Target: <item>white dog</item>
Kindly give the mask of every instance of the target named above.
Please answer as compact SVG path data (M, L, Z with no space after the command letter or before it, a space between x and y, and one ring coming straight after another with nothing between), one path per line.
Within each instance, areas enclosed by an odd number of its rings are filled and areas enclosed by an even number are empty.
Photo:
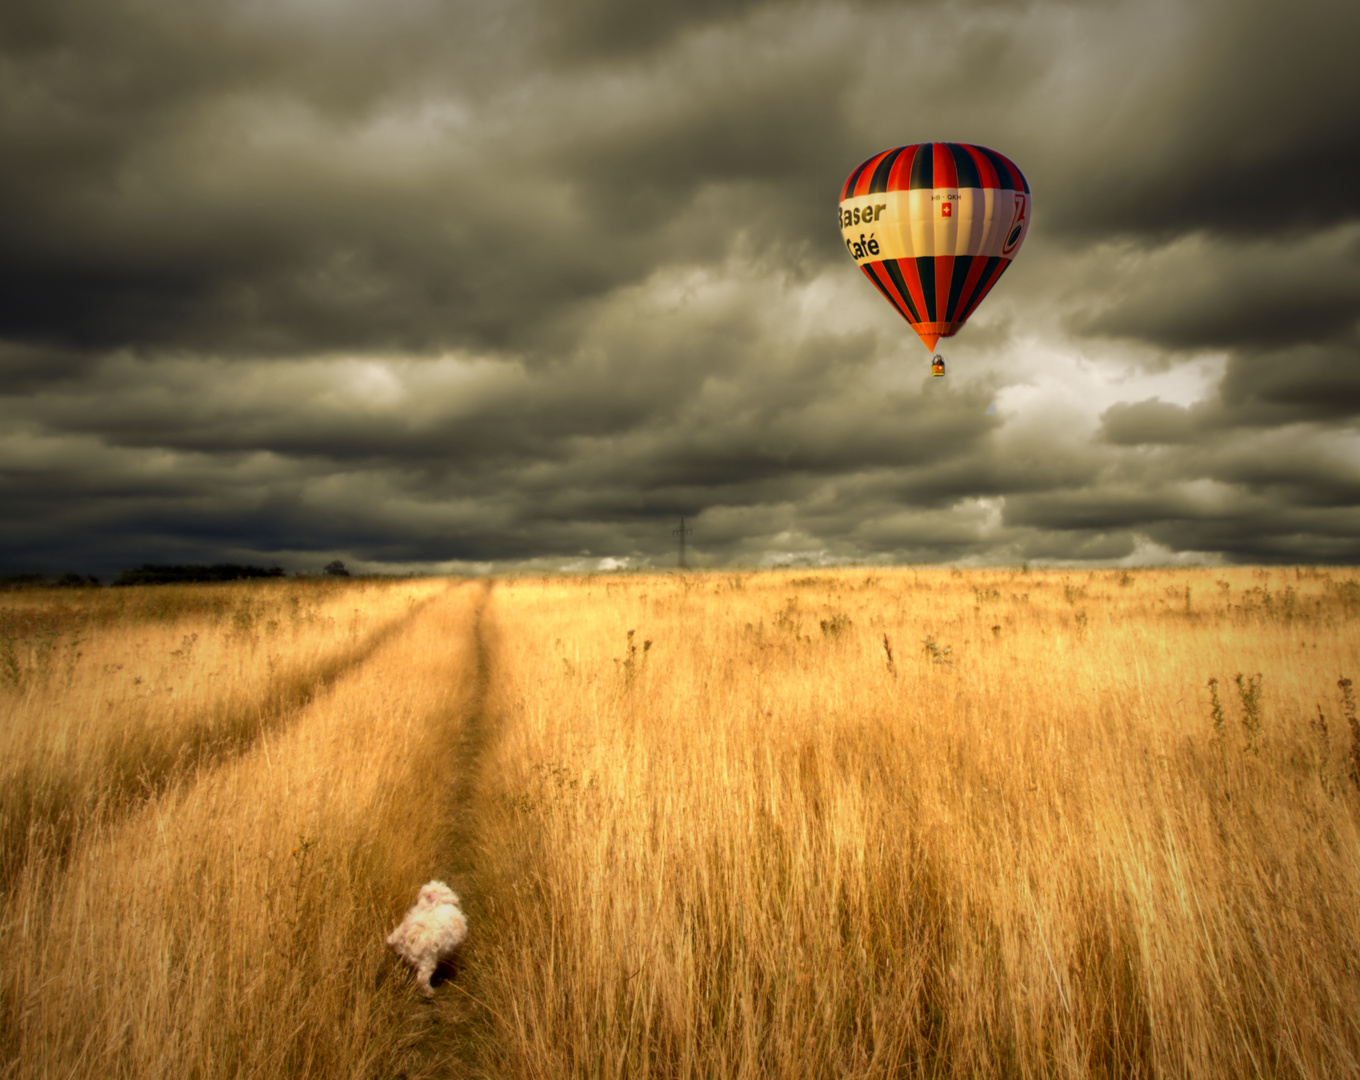
M409 911L402 922L386 939L386 943L416 969L417 979L425 995L434 994L430 980L440 962L449 958L455 950L467 937L466 917L459 907L459 896L441 881L432 881L422 886L417 903Z

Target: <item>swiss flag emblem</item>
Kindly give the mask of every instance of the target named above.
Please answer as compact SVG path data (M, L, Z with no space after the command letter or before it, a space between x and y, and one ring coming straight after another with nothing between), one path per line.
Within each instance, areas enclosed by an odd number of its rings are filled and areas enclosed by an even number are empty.
M943 202L941 208L943 218L952 218L952 202Z

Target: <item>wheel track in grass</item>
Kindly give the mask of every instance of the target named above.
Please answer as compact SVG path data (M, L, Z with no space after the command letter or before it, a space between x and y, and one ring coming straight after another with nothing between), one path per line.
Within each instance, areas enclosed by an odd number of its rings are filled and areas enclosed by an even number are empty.
M173 745L154 746L132 763L119 747L104 771L110 777L95 801L57 785L31 769L18 771L0 801L0 897L8 896L34 851L64 869L77 839L91 824L107 825L122 819L150 800L191 777L198 769L216 764L249 750L263 737L285 730L291 719L340 678L368 661L376 651L412 625L430 603L447 592L419 600L404 614L395 617L353 647L322 662L301 677L286 680L286 685L273 684L265 697L225 712L217 722L195 729L190 736Z
M460 717L458 760L465 765L454 779L445 804L448 826L435 867L436 875L457 892L468 919L469 941L451 964L441 966L432 982L436 991L434 999L413 999L412 1012L425 1029L415 1051L420 1064L417 1075L468 1075L473 1073L476 1041L484 1036L487 1020L466 987L470 967L476 963L479 929L486 924L487 903L483 893L478 854L476 805L486 752L496 734L489 704L494 669L495 631L488 628L486 613L496 581L488 580L473 617L474 661L473 688Z
M485 615L495 583L487 580L473 618L474 662L473 689L461 723L459 760L468 764L454 781L447 804L450 826L444 842L445 853L440 865L447 883L457 892L473 891L476 884L477 862L475 855L475 804L483 757L493 735L487 705L492 678L492 651Z

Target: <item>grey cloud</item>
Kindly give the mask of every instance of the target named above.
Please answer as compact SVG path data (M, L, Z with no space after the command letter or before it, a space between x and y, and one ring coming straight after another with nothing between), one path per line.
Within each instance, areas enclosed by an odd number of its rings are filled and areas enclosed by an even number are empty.
M1253 513L1243 512L1218 518L1180 519L1148 525L1146 535L1174 551L1224 552L1237 562L1355 564L1360 558L1360 515L1352 509L1291 515L1288 526L1283 525L1277 510L1262 508Z
M1074 317L1073 325L1081 333L1133 337L1178 349L1243 346L1259 349L1301 342L1334 340L1351 335L1360 323L1360 227L1353 226L1267 242L1221 242L1196 233L1163 248L1110 254L1125 265L1125 279L1094 301L1102 306Z
M0 154L23 165L0 174L0 500L0 563L11 568L114 570L134 562L234 559L314 568L316 551L365 565L534 564L609 556L665 565L676 515L690 516L706 563L765 560L1122 559L1147 541L1234 558L1343 557L1360 497L1348 456L1358 395L1356 192L1357 82L1341 46L1357 16L1331 0L1304 5L1333 30L1296 49L1270 4L771 4L470 3L86 4L11 3L0 14ZM828 212L849 169L886 145L952 137L995 145L1021 162L1037 192L1031 246L963 336L951 379L930 380L910 330L882 305L841 252ZM1026 396L1014 414L988 406L1042 374L1046 352L1104 357L1123 350L1166 372L1192 351L1220 350L1226 374L1205 400L1182 409L1144 389L1069 407ZM1302 197L1283 182L1307 166ZM1299 111L1321 94L1331 113Z
M1050 489L1007 499L1004 515L1006 526L1025 526L1059 534L1119 528L1148 537L1175 550L1225 552L1240 560L1288 561L1314 543L1321 559L1331 561L1360 555L1360 543L1353 534L1360 502L1360 463L1355 432L1281 429L1264 436L1257 432L1211 428L1197 437L1198 447L1166 446L1150 457L1120 457L1107 462L1095 483ZM1145 436L1170 420L1178 433L1186 432L1182 417L1170 418L1163 402L1146 402L1105 413L1105 431L1125 429L1141 445L1155 441Z
M508 347L536 341L573 307L676 259L713 260L740 241L794 266L811 250L821 263L841 256L825 212L845 172L879 139L922 137L912 112L857 105L864 38L909 41L918 21L915 9L846 14L838 21L807 4L719 20L724 32L712 40L681 39L646 69L533 77L541 108L516 110L514 82L524 71L513 18L501 26L507 69L469 99L473 127L433 128L422 152L402 170L383 167L380 146L363 156L364 131L430 86L444 96L472 80L443 71L483 70L485 49L433 53L429 40L467 41L474 17L449 27L444 11L408 3L383 21L336 18L337 29L283 13L271 19L229 7L187 6L179 16L129 7L87 29L70 12L43 32L93 63L82 81L34 60L23 71L55 101L75 101L85 124L60 136L55 106L36 118L13 104L8 114L38 141L24 154L38 169L11 179L10 204L34 211L8 216L0 328L13 336L97 348L142 345L244 353L363 347L435 350L461 344ZM971 78L881 84L875 98L923 95L924 116L946 105L953 121L970 128L987 114L997 85L1041 77L1059 58L999 10L970 16L967 32L948 40L950 19L925 20L924 62L965 66ZM587 3L563 18L666 30L718 15L674 6L615 8ZM1074 152L1049 169L1062 210L1047 227L1078 219L1092 165ZM257 137L271 111L283 126L273 141ZM1161 334L1194 333L1204 315L1186 329L1173 321ZM803 24L821 18L821 35Z
M763 6L768 0L692 0L686 3L666 2L640 4L617 0L554 0L539 5L537 38L544 53L555 60L579 63L648 54L683 32L737 20L750 10Z
M1345 339L1321 345L1304 345L1274 350L1243 349L1231 357L1221 390L1224 401L1240 422L1263 425L1312 420L1340 420L1360 415L1360 330Z
M1199 432L1190 409L1153 398L1141 402L1116 404L1101 415L1104 437L1110 442L1126 446L1149 444L1177 444L1197 441Z
M698 490L775 482L781 474L813 474L944 460L983 438L995 422L983 415L984 399L975 394L875 395L853 377L866 339L812 338L792 346L777 365L759 356L762 341L740 297L706 328L692 320L690 341L677 334L672 347L639 354L643 345L624 333L616 351L540 370L531 377L520 365L487 361L415 362L384 365L354 361L241 364L180 359L146 363L127 356L111 361L89 382L24 401L24 414L55 432L102 437L110 445L214 454L264 452L290 458L344 462L401 462L434 475L472 466L484 471L534 463L545 475L561 477L583 458L631 488L686 487Z
M1197 517L1201 511L1194 499L1186 493L1175 490L1160 490L1146 485L1117 487L1107 483L1095 488L1061 490L1034 494L1008 499L1005 514L1007 524L1041 527L1048 530L1143 529L1154 523L1171 518Z
M92 59L92 73L79 78L30 57L19 77L51 106L33 111L10 96L3 132L30 169L10 174L0 274L0 335L87 348L146 346L242 355L380 346L429 351L458 345L555 347L574 306L678 261L710 262L739 247L798 273L842 257L827 211L845 174L866 151L849 92L859 74L861 45L871 25L802 5L726 29L716 40L683 40L649 67L561 74L525 72L513 18L502 25L503 71L467 45L451 56L432 54L428 40L465 40L437 19L413 22L407 7L352 34L286 16L247 18L233 7L189 7L179 19L122 8L111 46L101 47L94 31L71 32L65 51ZM420 95L449 105L462 119L420 124ZM396 149L374 139L385 124L417 129Z
M1256 494L1267 495L1275 506L1298 508L1351 508L1360 504L1360 434L1353 430L1340 435L1282 430L1229 444L1216 453L1207 470L1214 479L1224 483L1240 485Z
M820 527L841 528L857 519L866 487L847 478L906 469L925 473L982 444L996 422L983 415L983 398L931 386L932 393L871 394L837 358L851 342L813 339L791 349L779 369L760 372L758 355L729 350L695 371L654 358L683 376L666 411L658 412L657 371L639 383L636 412L603 415L627 399L607 398L593 408L587 396L571 398L581 371L565 367L525 380L523 372L488 363L464 378L430 379L428 364L404 364L406 409L382 404L389 387L367 383L365 365L352 362L293 364L272 379L265 364L118 361L89 389L52 390L29 403L29 424L45 423L42 438L98 440L115 451L108 467L80 477L68 475L75 462L56 461L25 483L10 479L5 493L11 505L35 508L54 485L84 499L100 493L146 525L156 506L180 506L185 532L234 544L246 534L294 547L323 533L335 544L352 544L368 559L530 559L546 548L656 557L664 549L674 515L781 500L803 504L828 484L853 489L820 511L807 510ZM755 350L761 339L749 331L743 335ZM281 400L263 400L271 388Z
M1354 63L1353 46L1360 13L1348 0L1314 0L1286 7L1266 1L1230 4L1207 1L1193 4L1152 6L1139 10L1154 33L1164 23L1160 42L1132 37L1130 47L1141 49L1141 68L1128 72L1138 86L1133 94L1111 81L1091 95L1092 110L1079 129L1064 131L1065 146L1048 141L1047 153L1069 170L1066 178L1055 174L1053 229L1087 236L1111 232L1165 237L1202 228L1247 237L1291 232L1360 218L1360 190L1353 181L1360 168L1360 68Z
M1171 431L1172 414L1163 409L1160 439L1184 441L1220 425L1267 426L1309 419L1339 421L1360 414L1360 231L1351 224L1327 230L1267 240L1242 241L1194 233L1159 247L1104 245L1086 254L1071 271L1079 280L1066 288L1071 308L1065 324L1079 335L1143 342L1173 353L1223 351L1227 365L1216 408L1199 408L1183 419L1189 425L1180 435ZM1124 443L1138 436L1131 424L1152 422L1151 406L1139 412L1111 412L1106 418L1107 438ZM1061 261L1050 257L1050 265L1062 273Z

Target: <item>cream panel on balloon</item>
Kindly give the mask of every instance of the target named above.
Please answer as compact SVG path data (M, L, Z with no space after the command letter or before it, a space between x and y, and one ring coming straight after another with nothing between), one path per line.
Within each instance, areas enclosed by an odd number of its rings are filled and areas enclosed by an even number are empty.
M857 263L943 255L963 256L974 255L1010 257L1022 244L1028 229L1030 195L1022 192L991 188L937 188L887 192L850 197L840 204L838 217L846 247Z

